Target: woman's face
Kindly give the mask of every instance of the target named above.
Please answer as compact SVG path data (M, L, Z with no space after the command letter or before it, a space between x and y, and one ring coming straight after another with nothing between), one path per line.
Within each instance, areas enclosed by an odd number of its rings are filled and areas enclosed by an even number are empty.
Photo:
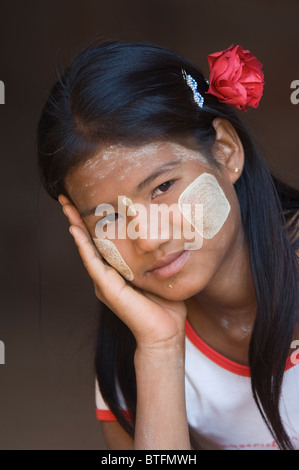
M135 286L169 299L184 300L198 293L207 287L221 266L238 247L242 239L242 231L238 200L232 183L226 172L215 169L209 164L201 153L172 142L158 142L138 147L109 146L94 157L70 172L66 179L66 189L81 215L98 249L104 258Z

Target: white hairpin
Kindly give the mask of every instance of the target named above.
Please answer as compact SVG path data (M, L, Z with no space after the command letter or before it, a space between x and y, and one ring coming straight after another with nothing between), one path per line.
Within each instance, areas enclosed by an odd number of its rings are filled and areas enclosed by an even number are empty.
M182 70L182 74L188 86L192 89L193 93L193 96L194 100L198 106L202 109L204 104L204 99L203 97L197 89L198 85L196 81L191 75L187 74L185 70L183 68Z

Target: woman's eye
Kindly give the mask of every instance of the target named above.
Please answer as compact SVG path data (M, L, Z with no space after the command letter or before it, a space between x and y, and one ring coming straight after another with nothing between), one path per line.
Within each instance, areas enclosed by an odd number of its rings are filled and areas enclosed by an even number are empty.
M175 182L172 180L165 182L158 186L153 192L153 197L155 197L160 194L163 193L167 192L173 184Z

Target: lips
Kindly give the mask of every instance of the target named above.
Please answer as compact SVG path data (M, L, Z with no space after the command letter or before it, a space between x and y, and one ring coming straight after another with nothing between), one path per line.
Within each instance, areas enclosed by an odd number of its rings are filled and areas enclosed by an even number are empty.
M184 250L182 251L170 254L163 258L162 258L152 266L149 272L161 278L166 278L171 276L175 274L180 271L189 257L191 252Z

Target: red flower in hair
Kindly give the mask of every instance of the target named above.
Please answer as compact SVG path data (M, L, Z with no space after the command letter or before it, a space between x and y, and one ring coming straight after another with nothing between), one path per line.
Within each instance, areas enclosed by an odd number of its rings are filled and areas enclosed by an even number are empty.
M240 45L235 46L231 45L228 49L208 55L208 60L210 69L209 88L207 93L214 95L221 101L234 106L241 110L246 111L248 106L257 108L263 92L264 80L264 75L262 71L262 64L247 50L243 50Z

